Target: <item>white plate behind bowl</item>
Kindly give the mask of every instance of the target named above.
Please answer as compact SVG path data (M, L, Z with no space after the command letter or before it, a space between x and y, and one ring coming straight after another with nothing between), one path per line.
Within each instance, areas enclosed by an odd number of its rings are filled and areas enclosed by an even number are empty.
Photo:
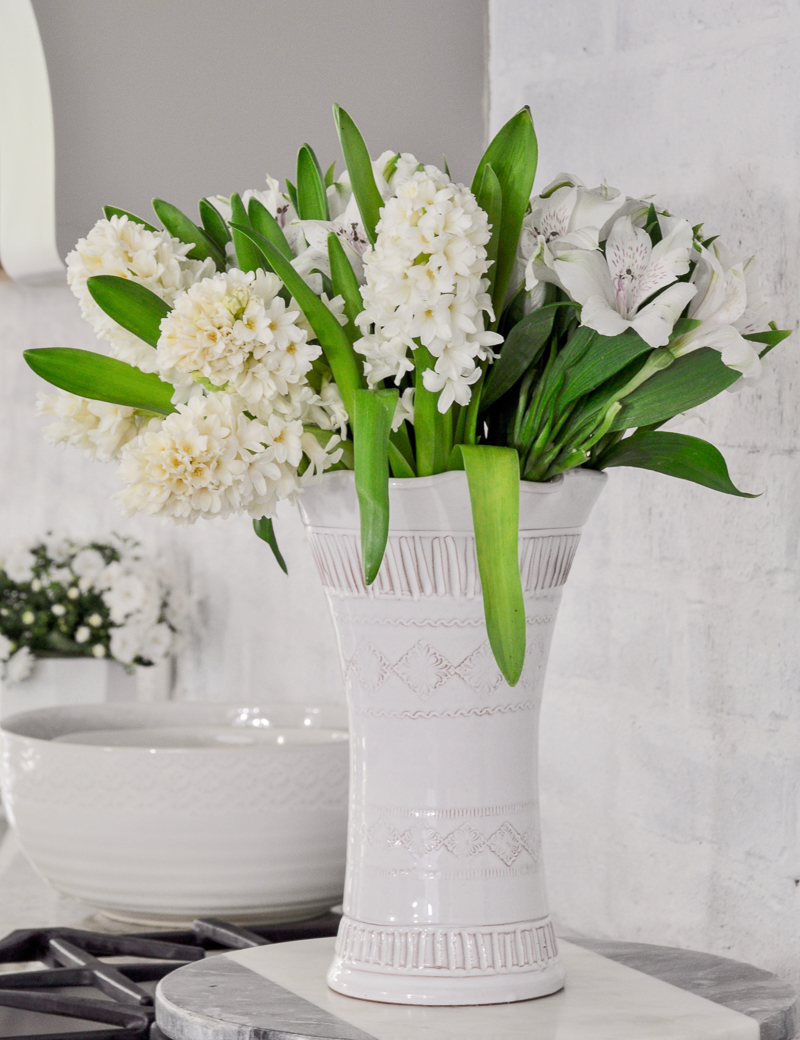
M311 916L340 901L344 875L349 755L343 706L253 705L191 703L105 704L41 709L10 716L0 726L3 748L1 779L4 802L24 850L35 867L56 889L103 909L108 915L138 922L181 923L198 916L223 916L233 920L285 920Z

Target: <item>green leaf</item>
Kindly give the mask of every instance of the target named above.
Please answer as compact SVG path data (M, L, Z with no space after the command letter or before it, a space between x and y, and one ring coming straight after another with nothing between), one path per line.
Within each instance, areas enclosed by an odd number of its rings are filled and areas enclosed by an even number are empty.
M361 335L355 323L357 317L363 311L364 307L357 278L347 257L339 237L334 233L329 233L328 238L328 248L333 294L343 296L345 303L345 313L348 319L348 330L353 341Z
M206 198L199 200L199 211L205 232L212 240L220 251L224 254L227 243L232 239L226 222L218 211Z
M499 182L502 194L502 216L493 299L500 301L496 309L498 316L504 302L513 269L523 219L528 205L536 170L538 153L536 137L529 109L525 107L504 125L492 141L478 165L472 185L472 191L477 196L482 186L485 166L490 163Z
M720 393L739 379L741 374L724 365L718 351L705 347L679 357L669 367L658 372L621 400L622 408L611 426L611 431L619 431L663 422L680 413L696 407Z
M153 208L164 227L172 236L182 242L193 246L192 250L187 254L188 258L202 261L211 258L218 269L225 270L225 254L208 235L187 216L175 206L157 198L152 201Z
M250 237L242 233L242 226L249 226L249 218L239 194L235 193L230 197L231 211L231 221L232 237L238 265L244 272L253 272L259 269L266 269L262 252L253 242Z
M633 360L652 349L632 328L614 337L596 335L578 363L569 366L566 370L564 387L559 399L559 406L563 406L591 392L624 368Z
M149 231L156 232L157 230L154 226L143 219L125 210L116 207L108 206L104 206L103 210L106 219L110 220L112 216L124 216L133 222L143 226Z
M484 167L480 189L477 195L478 205L486 212L491 230L490 242L486 245L487 257L491 262L488 273L490 296L493 292L497 270L497 260L502 224L502 193L500 184L491 163L487 163ZM493 298L495 313L498 318L502 309L503 299L497 300Z
M326 190L321 168L313 150L308 144L304 144L298 153L297 168L297 185L298 217L302 220L318 220L325 221L329 220Z
M499 359L490 367L481 402L481 410L487 408L514 386L528 368L537 359L551 334L557 305L549 305L530 313L512 328L501 347Z
M24 358L34 372L53 385L78 396L166 415L176 410L171 400L175 388L170 384L162 381L156 374L146 373L122 361L97 353L71 348L42 348L24 351Z
M718 449L704 440L682 434L662 431L654 432L640 431L621 441L603 455L602 467L627 466L642 468L691 481L720 492L741 497L752 498L759 496L739 491L731 481L725 461Z
M792 334L792 330L779 330L774 326L768 331L743 335L744 339L754 342L765 344L765 349L761 351L759 356L762 358L771 350L786 338Z
M336 160L330 166L326 172L324 180L325 186L327 188L332 186L335 180L335 174Z
M393 478L408 479L416 477L415 471L403 453L394 441L390 438L388 446L388 456Z
M519 566L519 506L520 486L519 459L515 449L485 445L459 445L469 488L476 542L478 565L482 586L487 632L496 662L508 684L514 686L519 680L524 664L526 637L525 611Z
M248 217L253 229L263 236L269 241L290 261L295 257L282 229L275 218L257 198L251 198L248 207Z
M355 196L366 234L371 244L376 242L376 226L380 217L383 200L376 185L370 157L365 143L357 127L346 111L334 104L334 115L346 166L349 173L352 189Z
M145 287L129 279L113 275L100 275L91 277L87 281L87 287L91 296L102 310L118 324L154 348L160 337L160 323L164 317L170 313L170 308L162 299Z
M249 227L232 223L232 228L247 237L257 245L304 313L322 347L340 391L348 415L352 417L356 390L363 386L362 366L345 331L323 302L308 286L291 264L272 243Z
M269 545L277 562L286 575L288 575L288 569L278 545L274 530L273 522L271 518L264 516L259 519L253 519L253 527L256 535Z
M293 207L297 212L298 204L297 191L294 184L287 178L285 182L286 184L286 192Z
M354 453L355 457L355 482L360 511L362 556L366 585L373 584L382 563L388 536L389 520L389 466L388 457L390 432L398 398L398 390L360 390L355 393Z

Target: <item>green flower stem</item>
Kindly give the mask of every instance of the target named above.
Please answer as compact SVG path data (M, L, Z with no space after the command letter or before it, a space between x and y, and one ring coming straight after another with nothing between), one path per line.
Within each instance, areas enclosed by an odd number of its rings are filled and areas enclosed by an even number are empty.
M437 401L438 395L426 389L423 380L424 371L434 367L434 360L428 349L420 344L414 352L415 368L415 424L417 475L421 477L432 475L446 469L446 457L444 464L437 468L440 454L437 435L439 429Z
M456 443L477 444L477 425L483 386L485 379L488 362L481 362L482 373L479 379L473 386L471 398L466 410L466 417L461 436L456 438Z

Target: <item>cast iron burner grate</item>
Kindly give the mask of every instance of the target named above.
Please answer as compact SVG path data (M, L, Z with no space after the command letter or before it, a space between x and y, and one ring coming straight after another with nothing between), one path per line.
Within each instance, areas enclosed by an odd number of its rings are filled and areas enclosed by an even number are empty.
M166 1040L154 1022L153 993L155 983L176 968L205 957L207 952L247 948L277 942L336 935L339 916L329 913L312 920L245 928L215 919L194 920L191 930L114 935L61 927L33 930L16 930L0 941L0 963L41 962L47 967L35 970L0 973L0 1007L33 1014L14 1017L14 1027L27 1030L11 1034L0 1030L5 1040ZM81 1030L77 1023L98 1023L107 1027ZM44 1031L38 1031L41 1016L46 1016ZM119 961L120 957L137 958L133 961ZM89 991L77 996L73 989Z

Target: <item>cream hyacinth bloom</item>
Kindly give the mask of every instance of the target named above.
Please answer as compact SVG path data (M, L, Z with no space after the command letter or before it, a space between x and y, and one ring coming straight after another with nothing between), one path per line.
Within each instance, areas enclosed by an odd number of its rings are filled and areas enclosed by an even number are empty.
M147 288L169 304L196 280L214 271L214 265L210 260L202 262L187 259L186 255L192 248L169 235L167 231L152 231L125 216L113 216L109 219L100 219L87 236L79 240L75 248L67 257L67 278L72 291L79 301L82 315L93 328L97 336L110 344L112 355L149 373L156 370L155 356L151 348L134 335L122 328L102 311L90 294L87 285L88 278L98 275L112 275L129 279Z
M90 457L103 462L118 458L123 446L138 435L146 419L136 415L133 408L85 399L66 392L56 394L38 393L37 398L37 415L52 415L57 421L43 428L44 438L51 444L65 443L83 449Z
M282 284L276 276L260 270L254 274L234 269L197 282L176 299L174 309L162 321L156 356L157 369L166 380L174 370L186 385L199 378L214 388L238 394L256 417L269 421L275 410L274 401L278 396L288 397L291 387L302 384L313 363L322 353L320 345L308 343L307 332L298 326L299 308L289 309L278 294ZM302 408L289 406L279 409L293 418L300 418Z
M273 514L278 500L291 497L300 485L294 467L299 462L298 447L302 433L302 423L264 423L245 414L230 395L222 394L197 395L163 420L153 419L139 436L124 447L118 474L127 486L114 496L125 513L143 512L186 523L208 516L226 516L243 512L256 517Z
M493 357L491 347L502 342L502 336L484 330L484 314L494 318L485 275L490 265L485 247L491 237L487 216L478 206L475 197L463 185L453 184L436 167L428 166L397 185L397 194L386 202L377 225L377 242L363 254L366 283L362 291L365 308L357 321L364 336L354 346L366 358L364 369L371 387L387 378L399 379L415 367L408 353L417 348L417 339L435 357L435 367L424 372L425 389L439 393L438 410L445 413L454 401L463 405L470 401L472 384L481 376L477 361Z

